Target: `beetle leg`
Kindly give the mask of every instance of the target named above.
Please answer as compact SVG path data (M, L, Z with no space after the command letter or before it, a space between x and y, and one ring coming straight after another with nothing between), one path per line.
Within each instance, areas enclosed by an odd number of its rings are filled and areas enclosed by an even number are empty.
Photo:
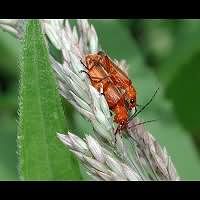
M100 82L110 77L111 76L106 76L103 78L95 78L98 79L100 80L97 82ZM94 78L96 77L92 77Z
M105 84L101 83L99 84L101 85L100 88L100 93L103 94L104 94L104 91L107 90L107 89L110 84L110 82L106 82ZM105 78L107 78L106 76Z
M84 73L83 72L87 74L91 80L92 79L95 83L96 81L97 83L103 81L105 79L110 77L111 76L107 76L103 78L96 77L90 76L90 75L87 71L83 70L81 70L80 73ZM93 80L94 79L99 79L97 80Z
M92 68L98 66L99 64L99 62L93 60L94 63L93 66L91 66L90 70L92 70ZM84 65L84 66L87 70L89 68L84 64L82 60L80 60L81 64Z
M110 77L111 76L105 76L104 78L94 77L89 75L89 76L92 80L92 81L97 82L97 83L101 82L106 79ZM92 79L97 79L95 80Z
M119 131L119 135L120 133L120 131L119 126L118 126L114 134L115 136L115 146L117 141L117 140L116 136Z
M104 94L103 90L104 92L103 85L101 82L100 93L102 95Z
M82 60L80 60L81 64L84 65L85 68L88 69L86 65L84 64Z
M135 107L134 115L136 112L137 114L137 107Z
M88 72L84 70L81 70L80 73L84 73L83 72L87 74L89 76L90 76Z
M117 142L116 134L115 135L115 146Z

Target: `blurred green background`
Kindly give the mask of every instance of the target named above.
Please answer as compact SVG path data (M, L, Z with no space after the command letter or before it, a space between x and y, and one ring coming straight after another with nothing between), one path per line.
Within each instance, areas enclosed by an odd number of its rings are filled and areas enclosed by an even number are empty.
M200 84L200 20L138 20L90 20L95 27L102 47L112 58L122 59L126 59L129 65L129 75L137 89L138 93L138 100L139 104L144 104L150 97L158 86L162 88L149 108L140 115L142 119L158 119L158 121L148 125L147 128L152 133L162 146L166 147L174 163L181 178L187 180L196 180L200 179L200 122L199 118L200 104L200 94L199 90ZM18 89L19 71L17 65L17 60L21 47L19 41L9 34L0 30L0 180L7 180L18 179L17 168L16 140L17 124L17 109ZM74 109L70 105L63 101L66 113L70 113L71 115L67 115L71 123L70 124L69 130L78 134L89 133L91 129L90 125L76 112L67 112Z

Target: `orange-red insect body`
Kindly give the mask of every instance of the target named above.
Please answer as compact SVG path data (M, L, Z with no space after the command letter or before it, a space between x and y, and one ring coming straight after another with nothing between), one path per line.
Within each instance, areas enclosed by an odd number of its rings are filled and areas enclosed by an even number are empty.
M109 107L115 114L114 121L119 124L115 133L115 134L120 131L132 127L129 123L129 121L145 109L151 102L155 96L159 88L155 92L149 101L137 112L128 119L128 113L127 109L125 105L128 98L129 109L136 107L136 91L131 82L123 71L119 68L103 53L99 52L98 54L90 54L85 57L86 67L88 71L88 74L91 80L92 85L100 92L102 91L105 97ZM144 122L134 125L134 126L145 123L154 121L156 120L152 120Z
M122 129L126 128L128 121L128 112L125 106L125 94L124 94L117 88L109 75L103 67L99 66L95 59L93 59L93 55L91 58L91 55L87 55L85 59L88 72L92 85L99 91L103 91L103 93L110 109L115 113L114 121L119 124L119 126L118 130L122 130Z
M126 102L128 102L128 107L130 110L136 107L136 91L132 84L131 80L128 77L110 58L104 53L100 51L96 54L92 54L88 55L93 62L95 62L96 66L103 67L108 74L112 80L116 87L125 92Z

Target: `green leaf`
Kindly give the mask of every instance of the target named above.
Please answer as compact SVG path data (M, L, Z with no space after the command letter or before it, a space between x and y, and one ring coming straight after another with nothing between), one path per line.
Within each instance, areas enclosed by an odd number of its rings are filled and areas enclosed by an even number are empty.
M181 23L179 23L179 29L176 40L175 48L171 52L171 53L166 60L160 67L159 73L159 77L165 85L167 93L169 97L173 102L175 110L180 120L184 125L187 130L196 137L200 137L199 115L200 109L199 104L200 98L199 87L200 67L199 69L200 62L199 58L200 54L200 42L199 38L200 30L199 22L195 20L188 21L184 21ZM199 148L199 143L196 147Z
M45 35L47 39L48 42L49 52L53 57L53 58L59 62L59 63L63 63L63 56L61 50L59 50L54 46L50 40L47 35Z
M190 179L195 180L200 178L200 163L198 155L195 147L191 138L186 131L180 124L176 118L173 108L171 104L164 96L161 83L160 84L155 75L148 67L144 60L143 55L139 49L134 39L132 38L128 29L124 28L122 24L117 21L109 22L91 21L94 25L99 36L99 39L103 49L113 58L122 59L126 59L129 65L129 77L133 82L138 92L138 103L144 105L153 94L156 88L160 87L161 89L158 94L153 101L149 108L140 114L141 119L146 120L154 119L158 119L158 121L148 125L146 127L162 146L166 146L167 150L173 161L179 174L182 179Z
M3 180L14 180L18 179L17 173L17 169L16 167L17 163L16 148L16 120L14 115L9 112L1 112L0 117L1 126L0 131L0 179Z
M200 138L200 132L199 115L200 109L199 104L200 100L199 85L200 69L199 67L200 63L199 58L200 54L200 50L198 53L197 51L190 60L178 68L181 69L176 74L174 78L170 83L167 88L167 92L169 97L173 102L177 115L182 123L183 123L186 129L190 131L190 133L195 135ZM200 148L198 143L197 147Z
M18 143L19 165L19 173L21 179L30 180L52 180L75 179L79 179L81 178L79 166L77 161L73 156L56 137L56 132L62 132L66 131L66 123L62 106L52 68L49 61L47 48L45 44L44 37L41 30L41 26L39 20L31 20L27 23L23 46L22 58L20 61L21 78L20 83L19 121L18 134Z
M16 63L20 50L20 41L8 33L7 32L3 32L0 28L0 65L1 75L8 75L12 77L16 78Z
M173 81L182 69L183 68L188 64L189 66L190 62L193 62L194 57L199 55L200 49L200 42L199 38L200 28L199 24L200 23L195 20L193 21L183 21L181 24L179 21L179 31L177 31L177 35L175 39L175 42L174 47L170 52L170 54L160 66L158 72L159 76L162 81L166 86L167 87Z

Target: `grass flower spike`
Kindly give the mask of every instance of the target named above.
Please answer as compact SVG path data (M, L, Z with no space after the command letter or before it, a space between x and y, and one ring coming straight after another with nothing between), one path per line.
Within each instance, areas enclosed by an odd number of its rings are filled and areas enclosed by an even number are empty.
M108 181L115 180L142 180L140 176L131 168L127 165L115 157L107 150L100 145L96 139L89 135L86 136L85 140L83 140L71 133L68 133L68 135L60 134L58 134L59 139L67 146L70 147L71 151L74 152L77 157L81 160L88 171L88 174L92 176L94 180L104 180Z
M19 19L0 19L0 28L1 28L6 31L12 34L18 38L20 39L21 38L24 31L24 24L25 20Z
M83 64L80 62L84 60L85 53L94 52L98 52L98 42L96 33L93 26L89 26L87 20L80 20L78 21L80 33L80 39L78 39L78 34L76 28L71 29L68 21L60 20L56 22L53 20L44 20L43 23L45 32L56 47L61 50L64 58L64 62L62 64L58 62L53 58L52 59L53 67L56 73L58 78L60 94L72 104L76 109L80 113L91 122L94 128L102 137L108 141L112 141L113 137L113 131L114 127L108 106L104 96L99 93L91 84L88 75L82 72L86 70ZM91 40L88 38L92 38Z
M81 138L74 134L69 132L66 134L57 132L57 136L63 144L73 152L80 160L88 173L93 180L117 181L122 180L126 181L157 180L180 180L172 161L165 148L162 148L152 135L145 129L143 124L138 125L142 120L135 118L129 122L130 127L122 137L117 133L115 142L115 135L116 125L113 121L109 108L104 95L98 92L92 85L88 76L84 71L87 71L84 65L86 55L92 53L96 53L101 50L97 34L93 25L90 25L86 19L77 20L76 26L71 27L69 20L59 19L42 19L41 22L43 30L48 39L53 45L57 49L61 52L63 58L63 62L57 61L51 54L51 63L56 75L60 93L67 101L71 103L78 112L92 124L94 132ZM0 20L0 27L20 38L23 31L23 25L25 20L5 20ZM128 73L126 61L118 61L114 58L114 62L126 73Z
M98 92L91 84L87 74L81 72L86 70L83 64L85 55L89 53L95 53L101 50L96 32L93 26L89 24L87 20L77 20L77 26L71 27L68 20L42 20L45 33L57 49L61 50L64 60L61 64L52 57L52 64L58 78L60 94L67 100L87 119L93 124L94 131L93 135L88 135L83 139L71 133L65 134L58 133L58 138L81 160L87 171L93 179L98 180L180 180L170 158L167 153L165 147L163 150L148 131L145 130L143 125L133 126L128 130L128 134L122 138L117 134L117 143L114 142L114 134L115 126L106 101L103 95ZM115 61L125 72L127 68L124 61L121 62ZM136 118L131 121L132 124L137 124L140 120Z

